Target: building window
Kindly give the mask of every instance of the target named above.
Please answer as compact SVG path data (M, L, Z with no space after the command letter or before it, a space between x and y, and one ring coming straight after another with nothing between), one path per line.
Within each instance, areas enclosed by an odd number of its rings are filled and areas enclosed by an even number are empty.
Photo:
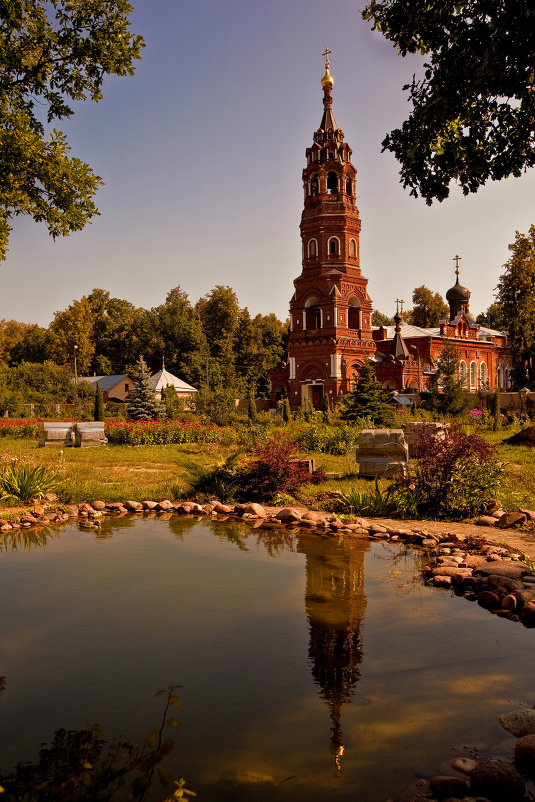
M466 362L462 359L459 364L459 378L462 382L464 387L466 388L467 386L467 374L468 374Z
M349 257L352 258L356 258L356 243L355 239L351 239L349 242Z
M352 182L350 178L347 178L346 181L346 194L350 196L352 196Z
M317 240L315 239L311 239L308 244L308 256L311 257L316 257L317 255Z
M470 362L470 389L477 389L477 385L478 375L477 365L475 361Z
M332 171L328 173L327 180L327 189L329 193L334 194L338 193L338 177L336 172Z
M313 175L311 179L310 186L310 194L313 196L317 196L319 193L319 180L317 175Z
M361 328L361 310L357 300L353 298L349 300L348 317L348 328L357 330Z
M329 240L328 247L328 251L329 255L338 255L340 251L340 244L338 238L333 237Z

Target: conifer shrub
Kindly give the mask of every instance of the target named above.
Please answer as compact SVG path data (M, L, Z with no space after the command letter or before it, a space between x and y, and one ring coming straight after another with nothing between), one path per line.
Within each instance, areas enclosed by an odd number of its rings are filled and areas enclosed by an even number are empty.
M388 403L389 394L381 389L376 381L374 367L370 360L366 360L361 367L355 389L344 398L340 405L339 413L341 418L348 421L356 421L362 418L369 418L375 426L383 426L389 428L395 426L395 413L393 409Z
M282 418L285 423L289 423L292 419L291 408L290 409L289 397L285 396L282 403Z
M161 402L156 399L153 391L150 386L150 372L142 356L140 356L136 365L132 372L132 376L135 380L136 384L133 390L131 390L128 399L126 414L128 420L137 421L153 421L162 418L164 414Z
M415 459L409 461L406 477L397 477L392 484L392 491L395 495L398 511L407 517L447 518L451 519L468 518L480 514L486 510L488 502L495 497L504 471L497 461L495 448L479 435L465 433L460 426L451 426L445 433L444 438L437 437L430 429L424 428L415 447Z
M257 423L258 416L254 391L251 391L249 395L248 408L248 416L249 420L253 423Z

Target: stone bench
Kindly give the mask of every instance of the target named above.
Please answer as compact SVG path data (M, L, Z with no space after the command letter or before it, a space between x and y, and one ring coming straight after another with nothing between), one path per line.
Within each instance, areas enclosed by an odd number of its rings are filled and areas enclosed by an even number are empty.
M356 454L356 458L359 465L359 476L367 478L392 478L400 473L405 474L408 457L408 448L402 429L379 429L375 430L363 430L360 434Z
M74 446L74 435L71 422L49 422L47 421L38 423L38 435L39 439L38 444L41 447L50 446L64 448Z
M69 447L83 447L104 445L108 442L104 432L104 422L51 422L46 421L38 423L39 447L53 446L62 448Z

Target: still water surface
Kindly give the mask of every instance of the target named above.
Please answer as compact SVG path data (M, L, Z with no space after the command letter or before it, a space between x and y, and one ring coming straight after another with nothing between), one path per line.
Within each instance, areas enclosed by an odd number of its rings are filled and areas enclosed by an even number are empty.
M252 530L230 521L107 519L98 534L70 525L28 548L10 538L0 542L0 675L6 678L0 694L0 773L10 770L18 760L36 760L40 743L51 741L57 728L81 729L98 721L105 733L138 742L158 724L162 705L155 691L180 682L181 726L168 767L205 801L271 800L380 802L399 793L417 777L442 772L447 761L473 747L489 753L510 755L514 741L497 723L499 713L534 702L533 657L534 631L501 619L444 591L423 587L415 577L423 554L392 543L329 539Z

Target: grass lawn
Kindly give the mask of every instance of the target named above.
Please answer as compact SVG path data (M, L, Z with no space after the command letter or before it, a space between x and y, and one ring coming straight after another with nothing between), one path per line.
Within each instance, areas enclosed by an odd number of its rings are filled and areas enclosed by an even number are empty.
M45 464L64 480L64 488L60 496L62 501L89 501L97 499L108 501L176 498L187 491L188 464L195 463L208 467L224 461L235 450L234 446L200 444L134 446L116 445L83 449L65 448L62 454L58 448L39 448L36 441L5 436L0 439L0 453L5 461L14 458L25 458L39 464ZM353 455L339 456L318 453L304 456L316 458L316 467L322 467L342 478L332 478L320 486L322 490L342 490L349 485L357 482L367 488L368 483L356 478L357 466ZM315 493L318 488L314 486L310 492Z
M62 501L90 501L98 498L107 501L177 498L187 492L188 463L196 463L208 467L224 461L235 450L234 446L198 444L137 446L111 445L103 447L78 449L64 448L62 455L57 448L39 448L36 441L5 436L0 439L0 455L5 461L13 457L29 459L36 463L48 465L63 481ZM499 499L505 509L535 508L535 449L524 446L511 446L501 442L511 434L511 429L495 432L482 432L487 439L498 447L499 459L506 463L506 478L499 493ZM302 455L316 460L316 465L335 475L319 486L310 486L302 491L303 500L313 506L315 496L320 492L337 490L344 491L355 485L361 490L372 488L370 483L358 478L354 452L350 451L347 455L337 456L321 453L308 453ZM385 489L388 485L385 480L379 484Z

